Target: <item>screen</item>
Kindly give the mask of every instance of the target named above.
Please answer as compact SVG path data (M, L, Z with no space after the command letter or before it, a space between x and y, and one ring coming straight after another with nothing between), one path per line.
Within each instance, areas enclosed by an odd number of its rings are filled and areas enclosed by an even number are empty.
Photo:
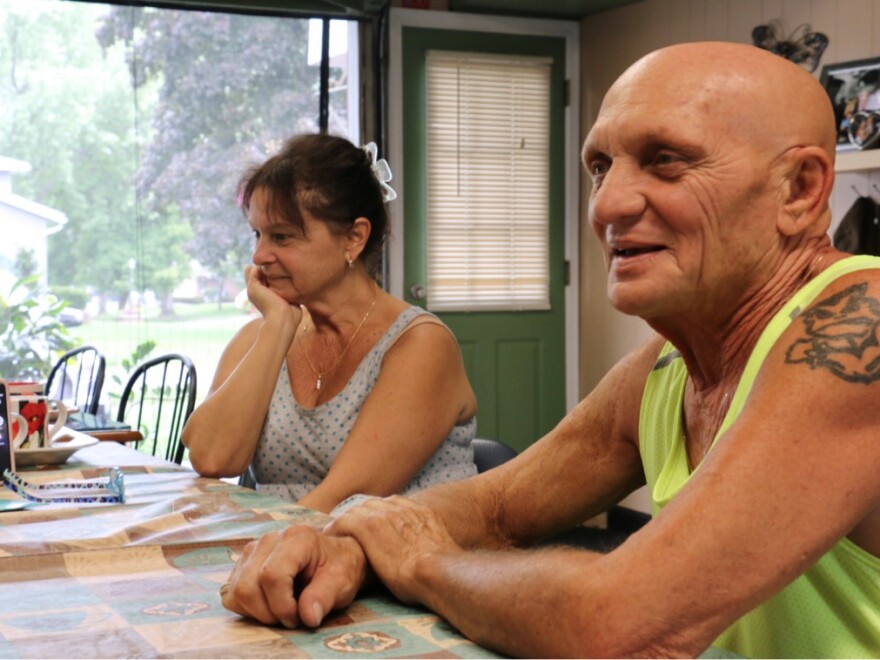
M0 381L0 473L6 469L14 470L14 466L11 442L10 440L11 434L7 402L7 388L5 382Z

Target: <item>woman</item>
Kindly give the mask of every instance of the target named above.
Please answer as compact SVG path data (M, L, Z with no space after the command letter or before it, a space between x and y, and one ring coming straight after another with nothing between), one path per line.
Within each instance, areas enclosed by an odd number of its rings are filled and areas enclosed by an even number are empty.
M431 484L475 474L471 442L475 432L476 399L465 373L459 348L451 332L434 316L384 292L373 278L388 224L384 202L393 192L385 182L391 177L384 159L376 162L375 144L363 151L342 138L324 135L302 135L288 140L281 152L244 176L239 187L240 203L255 233L254 265L246 267L247 295L262 316L240 329L223 353L207 398L192 414L182 434L195 470L209 477L237 476L250 467L258 489L326 512L354 493L385 495L416 490Z

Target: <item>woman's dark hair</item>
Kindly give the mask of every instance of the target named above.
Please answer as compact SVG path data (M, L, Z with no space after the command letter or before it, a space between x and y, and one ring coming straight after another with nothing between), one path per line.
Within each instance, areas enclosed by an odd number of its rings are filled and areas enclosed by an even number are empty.
M238 200L242 210L246 215L256 189L266 192L268 212L304 231L303 209L319 220L329 224L334 231L342 234L349 229L357 217L366 217L371 223L370 235L361 255L369 271L375 273L387 230L388 221L381 187L372 170L372 163L368 154L344 138L322 134L301 134L288 139L281 150L262 164L246 171L238 184Z

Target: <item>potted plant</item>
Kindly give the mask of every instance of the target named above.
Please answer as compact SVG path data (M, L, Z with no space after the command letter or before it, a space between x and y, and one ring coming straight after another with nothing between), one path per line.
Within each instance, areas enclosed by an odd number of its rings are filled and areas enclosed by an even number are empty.
M40 291L39 275L33 274L16 280L6 297L0 293L0 377L10 380L27 380L44 381L54 361L61 354L72 347L74 343L60 317L68 303L60 300L54 295Z

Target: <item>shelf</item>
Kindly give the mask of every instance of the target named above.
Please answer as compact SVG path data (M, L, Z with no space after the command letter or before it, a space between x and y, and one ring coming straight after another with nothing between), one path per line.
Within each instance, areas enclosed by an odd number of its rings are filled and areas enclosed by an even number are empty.
M857 150L853 151L839 152L836 156L836 160L835 171L839 173L861 171L875 169L880 169L880 149L872 149L861 151Z

